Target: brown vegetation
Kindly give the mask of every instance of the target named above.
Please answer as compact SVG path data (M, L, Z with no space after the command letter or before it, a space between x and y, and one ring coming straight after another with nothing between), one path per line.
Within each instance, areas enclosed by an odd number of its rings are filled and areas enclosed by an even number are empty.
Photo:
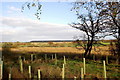
M13 48L10 50L17 52L21 52L25 53L28 52L35 52L38 53L36 52L42 53L40 52L51 53L68 53L79 54L84 53L84 49L83 51L82 47L78 47L81 48L79 50L73 47L21 47L19 48ZM106 55L110 55L109 52L109 46L99 46L101 47L93 48L92 53L93 54L97 54Z

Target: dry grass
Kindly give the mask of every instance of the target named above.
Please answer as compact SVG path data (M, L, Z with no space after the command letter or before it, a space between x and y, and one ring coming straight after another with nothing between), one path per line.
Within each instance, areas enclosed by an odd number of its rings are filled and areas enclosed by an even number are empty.
M71 53L78 54L84 53L84 50L81 48L80 50L73 47L21 47L19 48L14 48L10 49L13 51L20 52L26 52L24 53L31 52L36 52L40 53L38 52L43 53L41 52L46 53L69 53L73 54ZM105 55L109 55L109 46L101 46L94 49L93 47L92 54L98 54Z
M22 47L20 48L13 48L10 50L14 51L27 52L42 52L55 53L79 53L83 52L83 50L79 50L75 48L71 47Z

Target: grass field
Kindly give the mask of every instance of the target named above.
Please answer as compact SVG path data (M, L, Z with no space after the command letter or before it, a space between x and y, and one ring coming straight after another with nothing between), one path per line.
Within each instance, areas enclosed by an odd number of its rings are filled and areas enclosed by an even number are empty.
M63 57L64 56L59 57L61 56L57 55L58 59L57 58L57 63L56 65L56 60L54 59L52 59L52 54L48 54L47 59L45 59L45 55L44 54L40 54L36 55L36 59L35 57L33 61L31 61L30 55L24 55L19 54L19 55L14 56L13 55L12 60L8 59L8 58L4 60L5 64L4 65L6 69L9 73L10 67L12 67L11 71L12 69L11 75L12 73L12 78L29 78L28 75L28 66L31 65L32 69L32 78L37 78L37 70L40 69L41 69L42 74L42 78L61 78L62 66L63 62L64 64ZM80 79L80 74L81 74L80 70L83 66L83 62L82 57L76 56L72 58L69 58L71 57L66 55L66 59L65 72L65 78L73 78L75 76ZM93 78L97 77L98 78L102 78L104 77L103 72L103 65L102 60L95 60L97 61L86 59L86 72L85 77L88 78ZM107 77L110 78L119 78L120 74L120 65L114 64L115 63L110 63L106 66L107 72ZM26 58L25 61L23 61L24 73L25 74L21 74L19 65L18 56L19 56L21 55L23 60L24 60L24 56ZM18 75L15 74L20 74ZM6 76L8 76L7 74ZM6 75L6 72L5 73Z
M55 80L62 77L62 66L64 62L63 60L63 56L67 57L66 58L65 73L65 78L74 78L75 75L79 80L81 77L81 68L83 68L83 55L84 51L81 46L79 49L73 46L74 44L69 42L63 43L65 42L57 43L52 43L48 42L50 43L14 43L11 45L14 47L8 48L7 52L6 50L5 52L3 48L3 55L4 67L3 72L4 70L4 74L3 76L4 80L8 79L9 73L13 74L12 75L12 78L13 80L26 78L29 79L28 66L31 66L32 68L32 79L37 79L38 77L37 70L40 69L42 74L41 73L42 78L54 79ZM91 79L104 78L103 67L103 60L107 61L106 58L107 55L108 59L108 65L106 61L106 64L107 78L112 79L119 79L120 73L120 65L115 63L116 57L110 54L109 53L109 45L108 41L107 43L104 42L105 45L97 45L95 49L93 47L92 54L88 57L86 57L86 74L84 75L85 79ZM23 63L23 72L25 73L21 73L19 59L20 55ZM31 61L31 55L33 55L33 61ZM59 46L53 46L53 44L59 45ZM55 58L55 54L57 55L57 59ZM2 49L2 48L0 49L1 51ZM62 46L60 46L61 45L62 43ZM32 45L34 44L34 46ZM63 45L64 43L64 47ZM16 46L17 44L17 48ZM31 45L33 46L30 46Z
M49 53L67 53L80 54L84 53L84 51L82 47L78 47L80 48L78 49L74 47L22 47L18 48L13 48L10 50L15 51L26 53L27 52L35 52L38 53L36 52L44 53L42 52ZM109 47L107 46L99 46L101 47L97 47L94 51L94 49L93 47L92 54L97 54L106 55L110 55L109 52Z
M41 52L56 53L73 53L77 54L84 53L84 49L80 46L77 47L80 49L78 49L74 46L78 45L74 42L35 42L21 43L15 42L17 43L7 43L9 44L8 46L6 45L7 48L10 44L11 48L12 51L17 51L22 53L26 52L24 53L29 52ZM109 46L110 42L101 42L101 44L95 44L94 48L93 46L92 54L98 54L105 55L109 55ZM1 47L0 50L2 49ZM3 44L4 46L4 43Z

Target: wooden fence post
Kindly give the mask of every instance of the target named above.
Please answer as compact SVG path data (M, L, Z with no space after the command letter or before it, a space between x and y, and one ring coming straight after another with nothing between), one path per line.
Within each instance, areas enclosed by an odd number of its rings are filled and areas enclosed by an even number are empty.
M25 61L25 56L23 59L24 63Z
M2 80L3 76L3 62L1 58L0 59L0 79Z
M62 80L64 80L65 76L65 65L63 63L62 74Z
M106 54L106 64L109 64L108 57Z
M85 58L83 58L83 60L84 68L83 66L84 72L84 76L86 74L86 70L85 63Z
M83 68L81 68L81 80L84 78Z
M33 61L33 54L31 54L31 61Z
M11 73L9 73L9 80L11 80Z
M52 61L53 59L53 53L52 55Z
M55 53L55 65L57 65L57 55Z
M10 67L9 77L8 75L9 80L11 80L12 75L11 77L12 71L12 67Z
M45 54L45 60L47 63L47 54Z
M31 77L31 66L27 67L29 68L29 77L31 80L32 75Z
M40 72L41 72L39 68L38 71L38 80L41 80L41 76Z
M106 75L106 69L105 60L103 60L103 64L104 70L104 76L105 80L106 80L107 76Z
M37 55L34 55L34 60L37 60Z
M64 64L66 64L66 60L64 55Z
M20 69L21 73L23 73L23 64L22 59L19 59ZM21 57L22 56L18 57L21 58Z
M76 80L76 78L78 77L74 76L74 80Z

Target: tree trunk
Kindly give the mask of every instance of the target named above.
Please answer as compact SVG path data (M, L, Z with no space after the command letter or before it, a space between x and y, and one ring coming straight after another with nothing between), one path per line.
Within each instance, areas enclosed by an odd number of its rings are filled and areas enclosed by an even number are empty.
M92 37L90 38L92 38L89 45L90 45L88 53L88 56L90 56L93 44L94 38L94 34L92 34Z
M93 42L93 38L91 41L89 50L88 55L90 55L92 50Z
M86 46L88 47L85 49L84 57L86 57L87 53L88 54L90 46Z
M91 44L89 51L88 52L88 56L90 56L92 50L92 46Z
M88 44L84 54L84 56L85 58L88 54L88 57L91 53L92 48L93 44L93 38Z

